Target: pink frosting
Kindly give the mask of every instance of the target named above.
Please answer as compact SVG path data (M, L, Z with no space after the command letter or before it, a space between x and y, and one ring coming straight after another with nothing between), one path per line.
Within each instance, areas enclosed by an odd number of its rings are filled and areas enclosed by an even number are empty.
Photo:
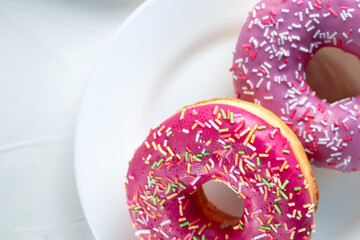
M272 111L288 124L297 135L304 147L310 160L316 166L330 168L346 172L360 170L360 149L357 145L360 141L359 126L359 96L341 100L331 104L318 98L310 88L305 78L305 67L315 53L320 49L327 46L337 47L360 57L360 4L359 0L336 1L326 0L298 0L294 1L286 0L264 0L257 3L244 24L237 43L233 67L235 88L239 98L260 104Z
M232 105L211 103L192 107L177 113L152 130L144 142L137 150L130 164L127 177L127 201L132 221L137 229L136 235L145 239L278 239L309 239L312 231L314 218L314 205L311 201L307 183L286 138L282 134L280 129L273 127L255 115ZM221 226L203 214L195 193L197 189L207 182L214 179L221 181L235 191L244 200L245 210L238 222L229 226Z

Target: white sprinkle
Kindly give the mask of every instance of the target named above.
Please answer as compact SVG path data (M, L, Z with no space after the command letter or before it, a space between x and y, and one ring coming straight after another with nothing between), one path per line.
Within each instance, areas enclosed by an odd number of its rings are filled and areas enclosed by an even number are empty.
M287 65L285 64L281 64L283 65L279 66L279 70L283 70Z
M267 234L265 233L254 237L254 240L260 239L267 236Z
M162 222L161 221L160 226L163 226L171 223L171 220L166 220Z
M257 88L259 88L264 79L262 77L257 84L256 87Z
M218 125L214 122L212 122L214 121L210 119L209 122L216 130L219 130L219 126L216 126Z
M218 139L218 142L224 145L226 144L225 141L224 141L220 139Z
M280 10L284 13L289 13L289 9L282 9Z
M138 230L135 232L135 236L139 237L141 234L151 234L151 230L143 229L142 230Z
M256 151L256 148L249 143L247 145L245 145L251 149L251 150Z
M313 30L314 28L315 30L315 26L311 26L311 27L307 29L307 32L309 32Z
M264 96L264 98L263 96L264 100L273 100L273 96Z
M313 38L316 38L319 34L321 31L319 28L313 36Z
M195 177L191 183L192 187L193 186L198 182L201 177L202 176L197 176L196 179Z

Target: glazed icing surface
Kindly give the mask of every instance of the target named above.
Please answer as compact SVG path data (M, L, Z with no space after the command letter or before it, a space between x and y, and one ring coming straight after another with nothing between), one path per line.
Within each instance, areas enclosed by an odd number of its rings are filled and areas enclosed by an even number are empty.
M133 223L137 230L135 235L144 239L270 239L310 239L313 228L315 206L311 201L307 183L295 156L290 147L288 141L282 134L280 129L272 126L252 113L231 105L210 103L183 109L150 131L149 135L137 150L130 163L127 178L127 201ZM206 214L199 191L203 184L212 180L219 181L229 187L244 201L245 209L243 215L230 222L217 220Z
M257 103L272 111L284 121L295 133L302 143L309 158L315 166L324 167L346 172L360 170L360 148L356 145L360 140L359 130L360 126L359 121L360 112L359 110L360 96L340 100L330 104L318 98L306 81L305 68L315 53L323 47L336 47L360 57L360 0L335 1L326 0L264 0L257 3L244 24L237 43L234 55L234 64L232 68L235 89L240 99Z

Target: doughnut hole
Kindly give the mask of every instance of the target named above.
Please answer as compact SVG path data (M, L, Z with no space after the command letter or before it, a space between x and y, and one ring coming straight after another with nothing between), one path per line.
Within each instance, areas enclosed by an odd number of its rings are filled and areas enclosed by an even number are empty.
M317 96L321 99L325 99L329 104L345 98L357 96L360 92L360 63L358 58L354 55L346 52L338 48L330 47L324 47L317 52L310 61L306 68L306 78L312 90L316 92Z
M198 197L200 199L201 203L200 203L203 208L203 212L205 216L213 222L219 225L234 225L238 223L244 211L244 203L242 198L239 198L237 194L227 186L222 183L213 181L209 181L201 186L197 191Z

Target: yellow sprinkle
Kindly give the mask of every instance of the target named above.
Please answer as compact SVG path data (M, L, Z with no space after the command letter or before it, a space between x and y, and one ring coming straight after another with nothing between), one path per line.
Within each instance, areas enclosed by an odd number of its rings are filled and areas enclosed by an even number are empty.
M146 141L145 140L145 144L148 149L150 149L150 144Z
M243 145L247 145L247 144L249 141L251 137L257 128L257 124L255 124L253 128L254 129L251 129L243 144Z
M289 196L290 199L294 198L293 197L293 193L290 193Z
M209 146L211 144L211 140L209 140L206 142L206 146Z
M163 155L167 155L167 153L162 149L160 144L157 145L157 146L159 150Z
M222 123L219 119L215 119L215 122L219 124L220 125L222 125Z
M259 157L265 158L270 156L267 154L259 154Z
M280 195L279 188L280 187L275 188L277 189L277 196L279 196Z
M167 146L167 148L168 152L172 155L170 156L175 156L175 155L169 146Z
M199 229L198 228L200 227L198 225L194 225L190 227L189 226L189 230Z
M240 196L244 199L246 199L246 197L243 193L239 193Z
M246 174L244 169L243 166L243 160L241 157L240 162L240 166L239 166L241 173L245 175Z
M290 238L292 240L294 239L295 231L292 231Z
M254 169L251 165L247 164L246 165L247 167L253 171L254 171Z
M156 146L155 142L152 142L152 145L155 150L158 150Z
M194 130L196 128L198 124L196 122L192 127L191 129Z
M265 153L267 153L271 150L271 146L269 146L265 151Z
M190 175L191 171L191 165L192 164L188 163L187 167L187 171Z
M178 193L174 193L168 196L167 195L167 199L170 199L178 195Z
M264 223L259 216L256 218L262 226Z
M228 169L227 168L224 164L223 166L225 173L228 173Z
M250 159L254 159L256 157L257 153L256 152L252 154L250 158Z
M267 223L270 224L274 217L273 215L268 219Z
M306 228L301 228L303 229L299 229L298 232L299 233L306 231Z
M186 217L183 217L178 219L179 222L183 222L186 221Z
M235 139L232 138L228 138L228 140L234 143L235 143Z
M278 232L274 225L272 224L270 224L270 227L276 232L274 233L278 233Z
M221 117L221 113L218 113L217 115L217 119L220 119Z
M209 172L206 165L204 167L205 172L208 173Z
M291 166L288 165L286 165L285 169L287 169Z
M213 113L213 115L217 115L216 114L218 110L218 106L215 106Z
M153 134L153 139L156 140L157 138L157 136L155 132Z
M309 185L310 184L306 184L304 188L307 189L308 189Z
M252 145L254 143L256 135L252 135L250 142Z
M149 164L151 163L147 160L145 160L146 165L147 164Z
M248 128L244 130L244 131L239 134L240 137L244 136L244 135L250 131L251 130L248 126Z
M181 158L180 154L177 153L176 155L179 160L181 160Z

